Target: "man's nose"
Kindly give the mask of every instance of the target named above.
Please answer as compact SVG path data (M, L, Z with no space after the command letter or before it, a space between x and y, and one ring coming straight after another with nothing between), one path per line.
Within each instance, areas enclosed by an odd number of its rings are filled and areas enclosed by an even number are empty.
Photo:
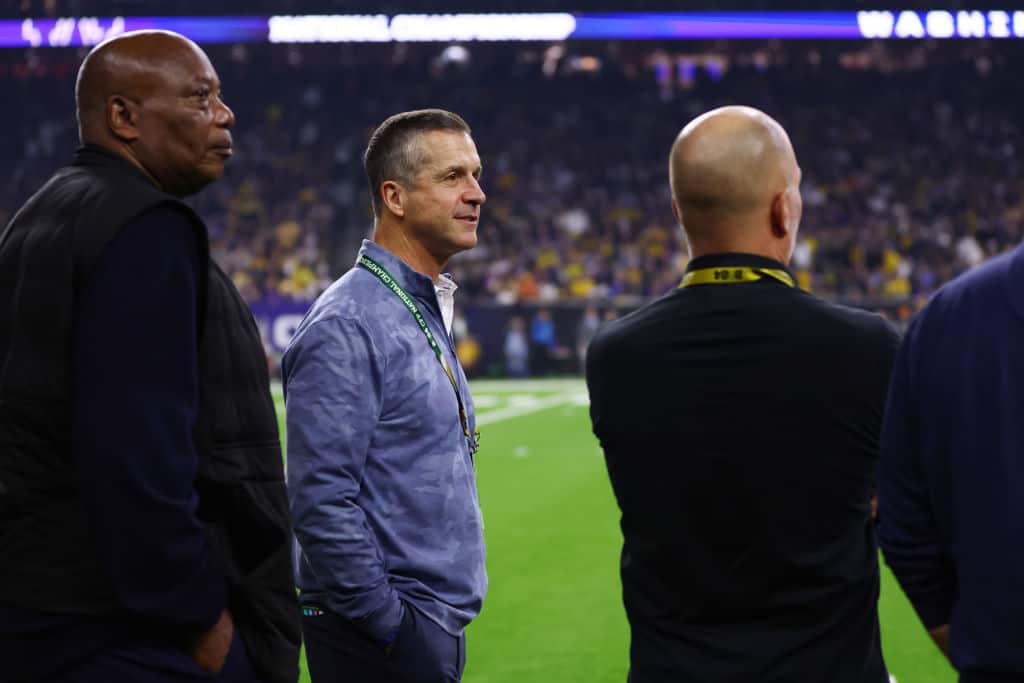
M468 203L475 205L480 205L486 202L486 196L478 180L474 177L470 176L470 186L464 196L464 200Z

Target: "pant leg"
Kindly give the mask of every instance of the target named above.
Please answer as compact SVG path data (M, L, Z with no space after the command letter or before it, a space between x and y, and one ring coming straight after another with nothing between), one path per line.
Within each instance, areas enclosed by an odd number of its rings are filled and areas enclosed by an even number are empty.
M133 644L105 649L47 682L54 683L205 683L214 679L191 660L185 652L179 652L167 647L144 644Z
M146 642L129 643L104 649L53 679L48 679L48 683L259 683L251 667L243 642L236 631L222 670L216 675L207 672L198 665L184 649L164 643Z
M458 643L458 648L457 681L461 681L464 672L466 661L466 636L464 632L460 637Z
M347 620L339 616L324 611L315 616L303 616L303 632L311 683L392 683L393 679L388 669L387 659L381 647Z
M464 665L464 634L457 637L450 634L416 609L407 603L401 629L394 643L388 662L396 683L459 683Z

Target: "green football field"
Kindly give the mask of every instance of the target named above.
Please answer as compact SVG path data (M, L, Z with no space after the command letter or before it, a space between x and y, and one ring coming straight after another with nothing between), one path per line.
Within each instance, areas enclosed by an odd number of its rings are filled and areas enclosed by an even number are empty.
M615 504L598 444L590 431L585 388L581 380L476 381L471 385L482 437L476 463L487 545L490 589L481 615L467 632L467 665L463 683L624 683L627 669L628 630L620 598L618 555L621 541ZM880 608L884 653L890 671L899 683L955 683L956 675L927 635L891 575L883 568ZM278 391L276 397L283 430L283 402ZM303 669L303 683L310 679Z

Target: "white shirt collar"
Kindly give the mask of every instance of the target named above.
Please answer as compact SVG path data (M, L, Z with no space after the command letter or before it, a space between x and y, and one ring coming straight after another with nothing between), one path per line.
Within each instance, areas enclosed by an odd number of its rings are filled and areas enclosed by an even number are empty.
M457 288L457 285L448 273L441 273L434 285L437 298L447 332L451 337L454 312L454 293Z

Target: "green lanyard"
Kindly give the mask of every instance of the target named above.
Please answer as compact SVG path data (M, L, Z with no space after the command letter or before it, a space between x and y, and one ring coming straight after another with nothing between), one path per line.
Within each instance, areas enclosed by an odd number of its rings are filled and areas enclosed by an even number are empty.
M679 288L696 285L746 283L758 281L767 277L775 280L790 287L795 287L795 283L787 271L780 269L741 267L721 267L692 270L686 273L683 278Z
M458 403L460 422L470 450L471 457L478 449L479 431L474 434L470 432L467 415L454 375L449 366L436 339L430 330L424 317L414 301L405 291L393 276L382 266L364 254L359 257L358 265L373 274L399 298L415 319L438 360L451 384Z

